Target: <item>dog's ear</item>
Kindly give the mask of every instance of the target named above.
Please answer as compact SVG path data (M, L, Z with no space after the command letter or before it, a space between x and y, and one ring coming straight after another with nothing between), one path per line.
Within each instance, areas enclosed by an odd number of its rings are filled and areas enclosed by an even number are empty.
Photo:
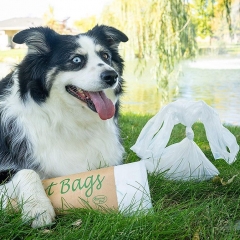
M124 33L117 29L116 28L104 25L97 25L92 29L93 33L94 31L99 32L103 32L107 38L107 40L110 46L117 47L118 47L119 43L122 42L127 42L128 40L128 38Z
M40 53L46 53L50 51L50 41L53 41L54 37L54 36L58 35L56 32L51 29L47 27L36 27L32 28L26 29L25 30L18 32L15 36L14 34L13 41L14 43L21 44L25 43L28 47L30 51L32 51Z

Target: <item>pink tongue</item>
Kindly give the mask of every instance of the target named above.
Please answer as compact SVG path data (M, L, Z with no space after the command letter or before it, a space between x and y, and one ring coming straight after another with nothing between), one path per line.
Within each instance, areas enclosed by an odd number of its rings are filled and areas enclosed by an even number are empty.
M112 118L115 112L115 108L111 100L107 98L103 91L99 91L101 92L89 92L89 94L101 119L104 120Z

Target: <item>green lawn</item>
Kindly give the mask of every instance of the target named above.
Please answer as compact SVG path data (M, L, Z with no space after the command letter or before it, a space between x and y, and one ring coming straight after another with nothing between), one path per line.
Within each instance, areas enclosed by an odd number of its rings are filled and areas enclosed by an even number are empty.
M8 50L1 50L0 53L0 62L8 62L10 59L15 62L20 62L26 54L27 49L12 49Z
M58 216L55 224L47 229L33 229L26 224L22 223L19 213L5 213L3 210L0 214L0 239L64 239L68 240L83 239L111 239L115 240L120 239L147 239L151 240L160 239L182 239L186 240L191 239L215 239L219 240L234 239L240 239L240 175L236 177L232 183L224 186L219 182L214 182L211 180L202 182L190 181L184 182L167 180L160 175L149 175L149 182L154 211L146 215L138 215L127 217L115 212L111 211L104 213L94 210L79 209L70 211L69 214ZM125 147L127 152L125 161L126 163L138 161L138 157L129 149L135 142L141 130L151 116L140 116L131 114L127 114L121 117L120 122ZM230 179L233 175L238 174L240 169L240 154L238 154L237 161L230 166L222 160L214 160L207 141L203 125L199 123L194 125L193 128L195 135L195 141L207 156L217 167L220 172L220 176L226 180ZM185 128L178 124L174 129L169 143L180 142L185 136ZM228 127L233 134L237 137L238 144L240 144L240 127ZM71 225L80 218L82 222L79 227Z

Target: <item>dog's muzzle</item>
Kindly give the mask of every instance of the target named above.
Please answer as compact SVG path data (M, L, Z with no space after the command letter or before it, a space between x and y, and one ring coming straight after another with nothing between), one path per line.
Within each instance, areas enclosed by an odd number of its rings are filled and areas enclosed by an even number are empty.
M105 82L107 85L112 86L116 83L118 79L118 75L115 71L111 70L107 70L107 71L102 72L100 76L101 80Z

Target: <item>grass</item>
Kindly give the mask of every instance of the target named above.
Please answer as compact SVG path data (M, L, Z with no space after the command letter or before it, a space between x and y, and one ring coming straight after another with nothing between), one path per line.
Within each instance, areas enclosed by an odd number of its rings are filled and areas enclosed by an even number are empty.
M0 212L0 239L64 239L68 240L83 239L111 239L115 240L120 239L162 239L182 239L186 240L191 239L216 239L220 240L231 239L240 239L240 175L236 177L231 184L224 186L220 183L211 180L202 182L190 181L185 182L179 181L172 181L164 179L162 175L149 175L149 182L151 195L154 208L154 212L146 215L138 215L127 217L112 211L105 213L94 210L78 209L71 210L68 214L64 215L58 216L55 224L47 229L33 229L26 224L22 224L20 213L7 213L3 211ZM138 157L129 149L135 142L141 130L151 116L142 116L130 114L125 114L120 120L124 145L126 149L126 163L138 161ZM220 176L226 180L239 173L240 167L240 154L238 154L237 161L231 165L226 164L224 160L214 160L207 141L203 125L199 123L194 125L195 141L200 147L208 158L216 165L220 172ZM181 141L185 136L185 128L178 124L173 130L169 144ZM240 142L240 127L228 127L236 137L239 145ZM79 219L83 220L80 226L73 226L72 223Z

